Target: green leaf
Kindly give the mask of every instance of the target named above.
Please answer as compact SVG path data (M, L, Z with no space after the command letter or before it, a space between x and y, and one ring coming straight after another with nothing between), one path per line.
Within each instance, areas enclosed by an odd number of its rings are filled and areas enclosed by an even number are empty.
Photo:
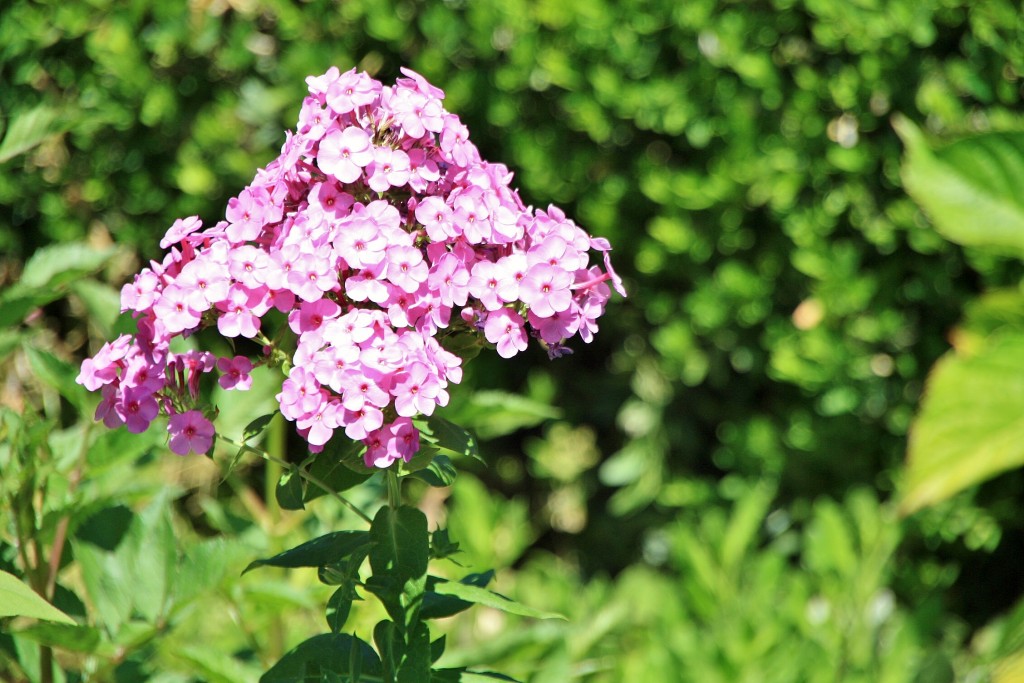
M49 603L16 577L10 573L0 570L0 617L23 616L74 625L76 621Z
M919 414L911 426L908 454L902 485L901 512L907 514L946 499L964 489L1024 463L1024 373L1021 362L1024 357L1024 333L1003 334L973 356L951 352L939 361L930 373Z
M407 639L405 655L399 667L397 679L398 683L420 683L424 681L429 681L432 662L430 635L428 626L421 622L414 627L407 635Z
M251 562L242 573L244 574L251 570L261 566L270 566L290 568L305 567L318 567L337 563L362 547L370 544L373 540L368 531L339 531L330 533L307 542L267 559L261 559Z
M474 603L451 595L440 594L435 591L436 586L447 581L438 577L430 576L427 581L427 591L424 595L419 615L424 619L432 619L450 617L471 607ZM474 586L483 589L493 580L494 574L493 569L486 572L470 574L461 579L460 583L470 586Z
M276 499L281 508L287 510L295 510L304 509L304 484L303 479L297 469L293 469L283 473L277 483L275 491Z
M937 150L931 148L922 132L908 119L900 117L894 120L894 125L906 146L906 154L902 168L903 183L908 192L930 218L939 233L951 241L968 246L992 247L1001 252L1024 256L1024 195L1021 191L1021 180L1024 176L1024 133L990 133L964 138Z
M87 389L75 381L79 372L77 368L49 352L26 344L24 348L33 371L37 377L55 389L74 406L84 412L88 412L89 399Z
M376 624L373 633L373 638L380 656L385 679L389 681L394 681L401 657L401 650L404 644L394 622L384 620Z
M442 488L450 486L454 483L457 475L457 471L454 465L446 455L437 454L432 459L428 465L424 468L411 472L408 476L421 480L433 487Z
M351 585L343 585L336 590L328 600L326 608L326 618L328 626L332 633L339 633L343 627L348 618L354 597L354 592Z
M58 113L55 109L44 104L40 104L31 109L19 112L14 115L0 146L0 165L30 150L38 145L49 135L56 132L57 128L54 124L57 119Z
M448 530L439 528L431 534L430 551L430 555L431 559L442 559L447 558L459 552L459 544L450 540Z
M351 674L358 669L360 683L375 683L384 680L381 661L370 645L348 634L329 633L317 635L305 641L286 654L258 680L262 683L298 683L320 681L323 673Z
M52 289L75 281L102 268L117 252L117 248L98 249L82 242L67 242L48 245L35 251L26 263L23 275L17 286L29 289Z
M370 562L374 573L382 573L391 569L401 581L420 577L426 573L429 554L429 536L426 516L418 509L407 506L396 508L385 506L380 509L374 519L369 533L375 544L370 553Z
M348 440L339 436L330 440L321 453L317 454L308 471L310 475L327 486L336 494L358 485L367 480L374 472L362 466L359 456L364 446L361 442ZM306 487L305 503L330 493L320 486L310 482Z
M245 442L255 438L263 432L278 413L274 412L259 417L248 423L243 430L242 441Z
M509 613L539 619L567 619L562 615L551 612L545 612L521 604L489 590L460 582L440 581L434 587L434 592L440 595L446 595L456 597L469 602L494 608Z
M109 643L103 641L101 633L98 629L89 626L60 623L53 623L41 622L28 628L17 631L18 636L28 638L43 645L60 648L64 650L109 656L116 656L116 649Z
M427 440L433 443L440 449L446 450L455 455L469 457L481 460L478 445L475 437L468 431L440 417L433 415L426 419L426 432Z

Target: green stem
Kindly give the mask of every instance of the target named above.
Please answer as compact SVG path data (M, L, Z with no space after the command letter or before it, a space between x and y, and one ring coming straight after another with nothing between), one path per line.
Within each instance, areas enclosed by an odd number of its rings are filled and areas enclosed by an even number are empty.
M396 470L393 467L386 470L387 491L388 497L388 504L392 509L396 509L401 506L402 501L401 494L401 482Z
M255 454L270 463L277 465L279 473L282 468L287 468L297 473L311 484L317 486L347 507L368 524L372 524L372 519L351 502L342 496L319 478L296 466L272 455L265 451L254 447L242 442L238 442L230 438L218 435L219 440L248 452ZM272 487L269 494L272 499L275 495Z

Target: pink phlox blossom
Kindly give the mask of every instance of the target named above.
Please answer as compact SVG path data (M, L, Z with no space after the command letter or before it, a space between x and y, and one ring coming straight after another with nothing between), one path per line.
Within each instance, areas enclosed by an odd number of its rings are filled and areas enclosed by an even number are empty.
M501 278L506 275L491 261L482 260L474 264L471 272L471 276L468 282L469 293L483 304L484 308L489 311L497 310L503 307L504 303L498 295L498 291L501 284Z
M288 376L282 384L282 390L276 397L284 417L293 421L308 415L317 409L322 401L322 394L320 385L316 380L312 372L301 366L293 366Z
M436 242L441 242L456 237L459 233L454 223L454 211L441 197L429 196L418 204L415 210L415 217L425 228L430 239Z
M388 263L386 271L386 278L405 292L411 293L416 292L427 279L429 272L428 266L424 261L423 252L413 246L389 246L386 251Z
M539 334L541 339L547 343L560 343L574 335L579 328L579 315L571 309L575 308L571 304L566 310L554 312L545 317L541 317L532 310L528 312L528 320L530 324Z
M470 274L463 262L456 256L449 252L441 256L431 269L427 282L430 291L437 292L441 304L450 307L463 306L468 302Z
M390 392L395 398L395 408L398 415L405 417L412 417L418 414L431 415L437 403L436 399L443 386L431 367L421 362L415 362L397 376Z
M127 387L123 389L121 400L114 406L129 432L138 434L146 431L151 423L159 415L159 406L152 393L144 387Z
M95 391L101 387L117 380L121 370L125 367L124 360L129 353L131 342L131 336L122 334L115 341L105 343L93 358L87 358L83 363L76 381L90 391Z
M305 433L305 437L311 446L323 446L329 441L333 434L334 430L340 426L340 418L342 414L342 410L337 402L327 397L327 392L323 392L324 398L313 412L296 420L297 427Z
M381 84L364 72L357 72L352 69L331 82L327 88L325 101L332 110L339 114L347 114L360 107L370 106L376 102L380 95L382 89Z
M384 259L387 242L376 222L369 215L354 215L340 223L334 240L334 248L343 261L352 269L362 269L371 267L381 263Z
M124 421L120 415L117 408L121 399L121 393L117 386L113 384L102 386L101 393L101 398L94 415L94 420L102 421L105 426L110 429L114 429L123 425Z
M175 334L198 327L201 321L201 312L194 309L190 304L194 298L190 289L173 283L163 290L153 306L153 311L169 334Z
M255 337L261 326L260 316L266 309L266 296L268 291L264 286L254 291L238 284L230 286L228 297L225 300L218 302L216 307L221 313L217 320L218 329L223 336L230 337L242 336L248 338Z
M471 244L478 244L486 242L491 237L492 227L489 219L490 213L485 201L484 194L479 188L470 188L458 194L453 203L453 221L458 231L465 236L466 240Z
M373 148L373 161L366 167L367 177L367 185L375 192L382 193L393 187L400 187L406 184L410 176L410 163L409 156L401 150L378 146Z
M202 227L202 222L198 216L191 216L186 218L176 220L164 235L160 242L160 248L166 249L173 245L178 243Z
M295 261L287 279L287 287L298 297L306 302L313 302L323 297L325 292L333 290L339 286L337 270L328 250L319 250L315 253L303 253Z
M161 287L160 279L151 269L147 268L136 275L132 283L125 284L121 290L121 312L131 311L142 312L150 309L158 297Z
M343 183L353 183L362 176L363 169L374 160L370 135L360 127L349 126L342 130L333 127L320 143L317 159L317 163L321 170Z
M236 356L232 358L219 358L215 366L222 374L218 381L221 387L227 390L250 390L252 383L252 378L250 374L253 368L253 364L247 356Z
M201 256L186 265L176 280L176 284L185 288L187 295L187 304L194 310L198 312L206 311L219 301L223 300L227 297L231 282L230 278L223 264Z
M269 257L266 251L251 245L241 245L232 249L229 254L228 270L232 278L241 285L251 289L255 289L265 284L268 273Z
M484 333L487 340L495 345L499 355L504 358L510 358L528 347L528 339L525 329L525 324L521 316L510 308L501 308L487 314L484 326Z
M171 415L168 423L169 441L170 451L183 456L190 453L203 454L207 453L212 446L215 430L213 425L199 410L190 410L183 413Z
M572 297L570 289L573 279L573 275L560 268L544 263L539 263L530 267L520 284L520 300L527 304L532 312L541 317L548 317L557 312L565 311L569 307Z
M378 265L358 272L345 279L345 291L347 296L354 301L362 302L370 301L378 305L384 305L390 297L390 292L387 284L380 279L385 267L383 262Z
M303 302L298 309L291 312L288 318L289 325L293 332L299 334L319 329L325 322L340 315L341 309L337 303L329 299L318 299L311 302Z

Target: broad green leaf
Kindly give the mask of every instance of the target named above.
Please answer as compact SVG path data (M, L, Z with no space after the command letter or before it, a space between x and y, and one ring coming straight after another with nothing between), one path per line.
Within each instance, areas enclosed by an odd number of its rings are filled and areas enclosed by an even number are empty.
M456 597L465 601L490 607L513 614L540 619L567 619L562 615L551 612L547 612L523 605L499 594L483 588L458 582L440 581L434 587L434 592L440 595L446 595Z
M374 519L369 533L375 544L370 553L370 561L374 574L391 569L403 581L420 577L426 573L429 553L429 536L426 516L418 509L406 506L395 508L385 506L380 509Z
M304 495L304 482L298 470L289 470L281 475L275 489L276 500L281 508L287 510L295 510L304 509L303 497Z
M363 546L373 542L368 531L339 531L330 533L302 544L272 557L254 561L247 566L242 574L261 566L271 566L291 568L304 567L317 567L337 563Z
M23 275L17 286L27 289L52 289L63 285L72 283L85 275L95 272L105 265L117 252L117 248L98 249L82 242L68 242L48 245L36 250L25 264Z
M964 489L1024 463L1024 334L1005 334L972 356L951 352L939 361L931 371L919 413L911 427L908 454L902 485L901 512L908 514L946 499Z
M18 112L12 116L12 120L0 145L0 165L30 150L38 145L48 136L58 130L55 124L58 114L57 110L44 104L40 104L31 109Z
M1024 193L1020 192L1024 176L1024 133L989 133L965 138L934 151L920 130L907 119L898 117L893 124L906 146L906 154L902 168L902 176L905 188L933 222L938 232L948 239L963 245L995 248L1001 252L1024 256Z
M0 569L0 617L23 616L67 624L75 625L75 621L70 617L52 605L13 575Z
M350 674L355 670L359 670L359 680L363 683L377 683L384 680L381 662L374 650L366 643L350 635L332 633L317 635L303 642L286 654L258 680L262 683L302 683L306 681L320 681L322 673ZM313 673L313 677L307 677L307 673Z
M438 448L446 450L456 455L481 459L476 439L469 431L435 415L428 418L426 422L429 431L428 437Z
M431 486L439 488L451 486L457 475L457 470L449 458L445 455L437 454L432 459L426 467L417 470L407 475L425 482Z

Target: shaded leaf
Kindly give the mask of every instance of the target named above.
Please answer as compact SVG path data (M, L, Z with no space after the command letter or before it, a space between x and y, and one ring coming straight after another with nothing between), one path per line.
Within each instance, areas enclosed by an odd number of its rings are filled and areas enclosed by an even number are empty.
M276 486L275 491L276 500L282 509L289 510L295 510L304 509L304 483L302 477L297 469L292 469L282 474Z
M431 486L439 488L450 486L454 483L457 475L457 471L454 465L446 455L437 454L431 460L427 466L412 472L408 475L424 482Z
M271 566L291 568L304 567L318 567L337 563L359 549L373 542L368 531L339 531L330 533L307 542L269 558L256 560L249 564L242 574L261 566Z
M337 674L350 674L355 670L359 670L359 680L363 683L376 683L384 680L381 661L370 645L348 634L329 633L317 635L305 641L286 654L258 680L262 683L285 683L320 682L322 674L329 672Z
M374 575L391 569L402 582L422 576L426 573L429 554L429 536L426 517L420 510L407 506L393 508L385 506L380 509L374 519L369 532L375 544L370 553L370 560Z
M365 446L361 442L348 440L339 436L330 440L323 451L316 456L308 471L310 475L330 488L332 492L337 493L347 490L364 482L374 473L361 465L359 455ZM304 501L308 502L329 493L320 486L310 482L306 487Z
M242 439L244 443L261 434L266 429L277 413L273 412L259 417L250 422L243 430Z

